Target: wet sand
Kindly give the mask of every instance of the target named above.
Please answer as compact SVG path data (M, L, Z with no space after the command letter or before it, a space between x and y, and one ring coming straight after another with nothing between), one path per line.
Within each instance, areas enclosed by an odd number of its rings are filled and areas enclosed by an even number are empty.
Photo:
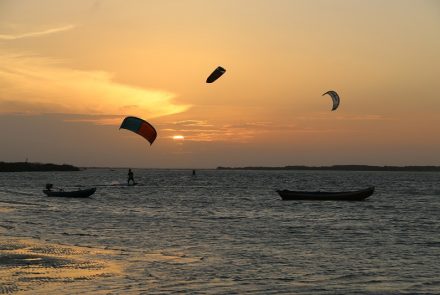
M133 293L155 291L160 290L164 282L168 280L168 275L159 271L154 271L152 267L158 263L165 265L191 265L195 267L204 261L204 257L191 257L179 251L159 251L131 253L121 250L110 250L57 244L31 239L0 237L0 294L76 294L81 293L108 294L114 292ZM132 275L129 270L140 266L144 269L143 286L140 290L132 287L132 282L140 280ZM175 284L184 284L176 280Z
M0 294L71 294L88 293L99 294L120 293L133 294L161 290L164 283L170 284L168 273L159 270L158 263L166 268L181 265L191 265L196 268L206 259L202 257L195 257L183 252L179 249L147 249L143 251L131 251L127 249L108 249L60 244L34 238L17 237L14 232L14 225L0 225ZM13 214L24 205L18 202L0 202L0 214ZM142 286L135 286L142 280Z
M118 254L114 251L82 247L70 246L48 243L30 239L7 238L3 237L0 240L0 294L54 294L58 291L64 293L74 293L75 285L83 285L84 281L92 281L119 275L121 274L122 270L120 265L108 258Z

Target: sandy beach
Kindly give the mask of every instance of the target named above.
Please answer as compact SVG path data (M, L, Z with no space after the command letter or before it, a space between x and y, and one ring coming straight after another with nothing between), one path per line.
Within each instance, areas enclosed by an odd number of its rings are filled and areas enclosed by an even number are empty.
M151 270L152 266L159 264L178 265L196 264L202 262L203 257L191 257L182 252L175 249L134 252L129 253L124 250L104 249L90 246L86 247L49 242L42 239L19 237L15 237L14 225L0 225L0 294L77 294L86 292L96 294L107 294L115 292L136 293L140 290L132 290L130 283L125 284L115 283L131 279L129 268L139 264L149 270L144 279L145 285L142 291L153 290L159 286L167 275ZM9 214L13 214L19 207L33 204L13 201L15 202L0 202L0 213L5 217Z
M54 294L59 291L63 293L75 293L75 287L81 285L81 289L84 290L84 281L104 280L107 278L121 274L121 266L117 263L107 258L116 255L115 251L63 245L50 243L32 239L22 239L3 237L0 238L0 294L47 294L51 293Z
M117 251L52 243L37 239L13 237L13 226L2 225L0 229L0 294L37 294L76 293L75 287L81 286L83 291L85 281L104 280L121 274L123 268L111 257L117 256ZM14 212L16 207L25 204L0 202L0 214L10 214Z

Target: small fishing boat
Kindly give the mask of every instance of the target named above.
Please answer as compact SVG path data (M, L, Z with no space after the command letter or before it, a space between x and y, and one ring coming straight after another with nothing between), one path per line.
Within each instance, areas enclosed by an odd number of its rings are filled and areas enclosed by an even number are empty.
M80 190L72 191L56 190L52 190L52 185L47 183L45 191L44 189L43 191L47 196L52 197L59 197L80 198L85 198L89 197L96 192L96 188L92 188Z
M375 187L370 187L362 190L352 191L335 192L317 191L316 192L304 191L277 190L278 194L281 196L282 200L326 200L349 201L360 201L364 200L370 196L374 193Z

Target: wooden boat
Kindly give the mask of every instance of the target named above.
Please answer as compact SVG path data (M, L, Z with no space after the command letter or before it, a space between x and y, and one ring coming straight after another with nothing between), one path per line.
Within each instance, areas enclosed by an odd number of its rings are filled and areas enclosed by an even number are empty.
M51 197L60 197L79 198L85 198L89 197L96 192L96 188L88 188L90 189L79 190L73 191L53 190L47 189L42 191L48 196Z
M318 191L314 192L302 191L277 190L278 194L281 196L282 200L333 200L342 201L360 201L364 200L370 196L374 193L375 187L370 187L365 189L356 191L332 192Z

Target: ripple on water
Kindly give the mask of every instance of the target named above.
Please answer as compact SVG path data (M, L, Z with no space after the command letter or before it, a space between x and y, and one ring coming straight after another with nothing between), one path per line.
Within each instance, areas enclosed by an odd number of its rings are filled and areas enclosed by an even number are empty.
M191 171L175 170L136 170L136 178L142 185L135 187L114 187L107 185L116 181L123 182L126 170L90 169L78 172L0 174L0 207L9 209L0 213L0 228L2 236L25 237L35 236L51 242L0 244L0 254L27 254L31 268L15 266L16 277L1 283L12 290L27 290L31 293L61 294L62 286L72 294L104 294L108 293L137 294L184 292L198 294L236 293L284 294L390 294L403 293L440 294L438 257L440 220L439 173L334 172L330 171L198 171L196 178L191 176ZM367 201L356 203L332 202L282 202L275 189L322 190L350 190L376 185L376 191ZM79 184L85 187L101 184L91 200L72 200L43 197L40 187L48 182L67 187ZM46 256L62 260L57 267L37 266ZM109 253L100 253L97 248L112 249ZM124 272L113 271L113 262ZM75 248L63 245L89 246ZM56 269L60 275L50 271Z

